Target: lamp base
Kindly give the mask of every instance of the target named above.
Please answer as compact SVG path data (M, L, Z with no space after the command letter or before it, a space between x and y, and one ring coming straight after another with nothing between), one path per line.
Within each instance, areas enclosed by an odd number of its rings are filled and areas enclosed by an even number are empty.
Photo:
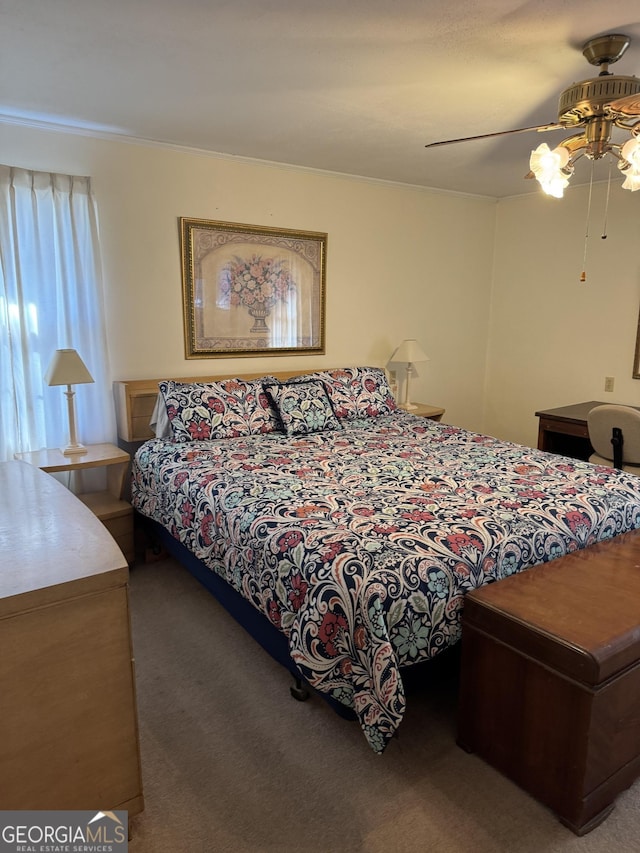
M82 455L88 452L87 448L81 444L74 444L60 449L64 456L69 456Z
M410 411L415 410L419 407L417 405L410 402L406 402L402 404L399 407L407 411Z

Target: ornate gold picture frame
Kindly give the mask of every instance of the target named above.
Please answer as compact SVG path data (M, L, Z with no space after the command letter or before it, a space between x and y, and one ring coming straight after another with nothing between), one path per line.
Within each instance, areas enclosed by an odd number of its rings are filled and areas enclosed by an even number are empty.
M325 353L325 291L327 234L181 217L180 224L185 345L185 358L200 358Z

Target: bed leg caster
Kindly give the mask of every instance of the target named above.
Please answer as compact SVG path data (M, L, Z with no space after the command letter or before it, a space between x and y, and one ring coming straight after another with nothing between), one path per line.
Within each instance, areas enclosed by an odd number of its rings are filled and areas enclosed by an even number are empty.
M309 697L309 691L305 686L302 680L296 678L294 686L290 687L291 696L298 701L306 701Z

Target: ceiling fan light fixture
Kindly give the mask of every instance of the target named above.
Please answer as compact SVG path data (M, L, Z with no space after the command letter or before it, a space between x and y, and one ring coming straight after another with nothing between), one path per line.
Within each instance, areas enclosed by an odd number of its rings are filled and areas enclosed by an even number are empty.
M621 150L621 156L630 166L637 170L640 170L640 138L634 136L625 142Z
M629 171L625 173L626 175L624 182L622 184L622 188L629 190L633 192L640 189L640 172Z
M544 180L540 179L539 180L541 187L545 194L557 198L562 198L564 194L564 189L569 185L569 177L568 177L561 173L557 173L557 174Z
M557 198L563 197L564 189L568 186L570 178L573 172L573 167L570 163L570 155L566 148L559 146L552 150L546 143L542 143L530 153L530 168L545 193Z
M636 192L640 187L640 139L635 135L623 145L620 152L621 159L617 167L625 174L625 178L621 188Z

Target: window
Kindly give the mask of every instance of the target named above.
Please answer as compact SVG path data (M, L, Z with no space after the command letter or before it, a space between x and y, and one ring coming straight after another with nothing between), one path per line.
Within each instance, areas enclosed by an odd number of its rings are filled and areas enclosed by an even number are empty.
M0 165L0 460L12 459L14 453L68 444L68 417L64 388L47 386L43 377L56 348L76 348L96 382L74 387L79 440L86 444L111 440L114 432L114 415L111 399L103 305L97 211L89 178L36 172Z

